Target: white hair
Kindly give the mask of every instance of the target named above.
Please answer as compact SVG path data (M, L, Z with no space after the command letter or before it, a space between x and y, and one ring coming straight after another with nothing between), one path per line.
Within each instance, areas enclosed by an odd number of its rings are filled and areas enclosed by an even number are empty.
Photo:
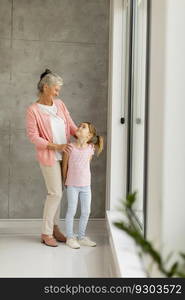
M63 80L60 76L55 73L49 73L45 75L44 74L44 78L43 76L38 83L37 87L40 93L44 92L43 91L43 88L46 83L49 86L55 85L62 86L63 84Z

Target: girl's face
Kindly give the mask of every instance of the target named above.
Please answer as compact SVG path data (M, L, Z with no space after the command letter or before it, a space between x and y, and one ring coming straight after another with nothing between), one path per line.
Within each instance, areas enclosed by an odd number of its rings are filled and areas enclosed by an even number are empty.
M89 127L87 123L81 123L78 127L77 131L76 132L76 136L79 138L84 138L88 140L92 137L92 135L89 130Z

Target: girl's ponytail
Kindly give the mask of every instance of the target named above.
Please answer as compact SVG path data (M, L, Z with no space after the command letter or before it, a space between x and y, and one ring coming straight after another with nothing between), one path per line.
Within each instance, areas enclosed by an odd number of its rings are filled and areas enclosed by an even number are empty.
M97 134L96 139L97 139L95 143L94 142L95 147L97 150L97 154L99 157L99 155L102 151L103 150L103 146L104 142L103 141L103 137L98 135Z
M83 122L87 124L88 124L89 128L89 130L92 135L91 139L87 142L90 143L92 143L95 147L96 153L97 151L97 155L98 157L101 152L102 152L104 144L104 140L102 136L97 135L97 132L95 127L92 123L88 122Z

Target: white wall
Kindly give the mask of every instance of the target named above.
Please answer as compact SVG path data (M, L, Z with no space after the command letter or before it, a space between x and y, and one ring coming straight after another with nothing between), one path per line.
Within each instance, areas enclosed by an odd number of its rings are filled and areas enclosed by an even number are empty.
M150 113L149 130L150 134L149 143L149 178L148 195L148 214L147 221L148 225L147 236L155 242L160 242L161 248L168 251L173 250L180 250L185 251L185 240L184 236L185 228L185 133L184 119L185 105L185 39L184 35L185 21L184 15L185 7L185 0L180 0L176 1L172 0L152 0L152 17L151 40L150 82Z
M164 88L165 66L165 16L166 10L165 5L165 1L157 0L151 0L151 18L150 51L150 67L149 106L149 136L148 147L149 151L148 156L148 186L147 209L147 238L153 241L158 247L160 243L161 227L161 214L162 192L162 175L163 153L163 131L164 99Z
M164 122L164 159L163 184L162 229L163 243L172 249L185 251L185 122L185 41L184 31L185 25L185 0L180 0L176 1L172 0L168 0L166 23L166 65L165 88L165 94L164 105L165 109Z

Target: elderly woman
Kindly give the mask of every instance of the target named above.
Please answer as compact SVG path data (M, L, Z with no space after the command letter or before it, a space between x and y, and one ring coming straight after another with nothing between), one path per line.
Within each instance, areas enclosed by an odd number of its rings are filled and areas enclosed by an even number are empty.
M27 134L31 142L35 144L37 157L44 179L47 190L47 195L44 207L42 232L41 239L42 242L49 246L56 247L58 242L56 241L65 242L66 238L59 229L60 204L62 196L62 179L61 172L62 152L70 152L70 146L68 144L70 137L70 135L75 136L76 126L71 117L64 103L58 99L60 89L63 84L63 81L61 77L47 69L41 75L38 84L39 96L37 101L28 107L26 117Z

